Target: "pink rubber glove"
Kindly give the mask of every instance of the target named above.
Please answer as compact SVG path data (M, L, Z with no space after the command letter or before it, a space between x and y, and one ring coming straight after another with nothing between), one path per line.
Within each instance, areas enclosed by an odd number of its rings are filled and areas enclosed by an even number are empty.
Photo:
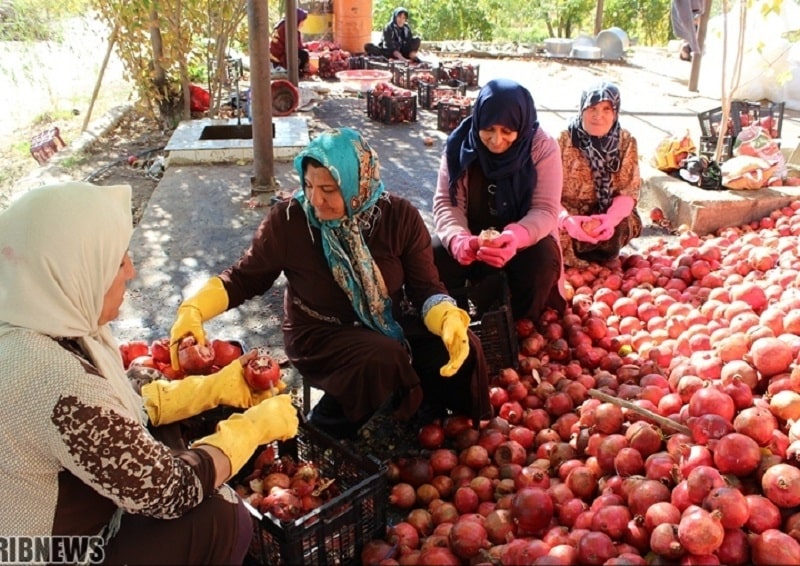
M477 258L491 266L497 268L501 268L516 254L517 250L527 244L529 239L529 235L526 228L514 223L507 225L500 235L492 241L492 246L481 246L477 252Z
M479 248L478 237L473 235L468 232L463 232L453 237L450 243L450 250L453 257L460 264L466 266L474 262L477 258L476 252Z
M600 225L594 229L593 233L598 242L606 241L613 236L615 228L617 224L613 220L608 214L598 214L591 217L600 221Z
M569 236L576 240L592 244L596 244L598 240L590 235L583 229L582 224L588 221L592 218L591 216L573 215L569 215L564 211L559 220L559 227L567 232Z
M593 232L598 241L605 241L612 237L616 228L622 220L628 217L631 213L635 204L634 198L628 196L620 195L613 199L611 205L605 214L600 214L593 216L602 222Z

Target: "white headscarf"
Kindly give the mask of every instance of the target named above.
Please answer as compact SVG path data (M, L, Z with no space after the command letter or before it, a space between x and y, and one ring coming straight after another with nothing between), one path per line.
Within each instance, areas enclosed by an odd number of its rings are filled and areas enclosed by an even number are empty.
M144 422L143 402L133 389L124 371L117 343L107 324L98 324L105 296L118 272L132 235L131 188L127 185L101 187L80 181L35 188L21 196L0 214L0 336L20 327L58 338L75 338L101 374L107 379L122 405L128 409L131 418Z

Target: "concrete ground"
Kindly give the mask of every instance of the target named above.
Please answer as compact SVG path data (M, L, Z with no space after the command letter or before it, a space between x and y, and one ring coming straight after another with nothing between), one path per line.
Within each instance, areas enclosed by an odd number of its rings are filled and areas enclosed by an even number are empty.
M224 165L184 165L169 167L154 193L130 244L138 270L120 319L115 322L115 334L121 339L150 339L167 335L182 297L236 260L248 244L266 209L251 206L250 191L251 163ZM669 133L689 130L695 140L699 135L697 113L718 106L719 102L687 91L689 65L662 51L637 49L626 63L610 63L543 59L529 60L462 60L480 65L480 84L497 77L511 77L531 88L542 127L555 137L575 112L582 88L602 78L618 82L622 93L622 124L638 138L643 174L657 180L644 186L639 208L646 219L652 205L666 206L676 199L696 199L697 193L677 197L660 186L674 181L645 167L658 142ZM404 124L385 125L367 118L365 98L344 95L336 83L312 82L301 85L316 92L317 101L307 105L307 111L296 114L308 117L310 137L327 127L350 126L360 130L379 153L386 188L415 202L430 227L431 199L436 180L439 159L446 134L437 130L436 112L418 109L418 121ZM247 347L266 347L278 357L283 357L281 330L283 281L279 281L265 296L258 298L205 324L210 336L241 340ZM799 113L787 111L783 127L784 145L796 145L800 135ZM292 191L298 184L289 162L275 164L275 175L283 190ZM729 201L715 204L718 213L730 205ZM434 145L426 146L422 139L433 136ZM738 220L743 211L737 210L732 220ZM289 372L289 381L297 378Z

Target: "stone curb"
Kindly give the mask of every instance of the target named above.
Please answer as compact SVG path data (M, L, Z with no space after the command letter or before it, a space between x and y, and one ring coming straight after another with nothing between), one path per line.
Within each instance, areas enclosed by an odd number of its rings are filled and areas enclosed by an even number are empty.
M53 156L46 164L35 169L17 181L14 185L12 192L15 195L37 187L50 184L75 180L68 170L60 164L72 158L88 148L99 139L119 124L123 117L133 110L135 103L131 102L116 106L99 118L91 122L83 132L72 142Z

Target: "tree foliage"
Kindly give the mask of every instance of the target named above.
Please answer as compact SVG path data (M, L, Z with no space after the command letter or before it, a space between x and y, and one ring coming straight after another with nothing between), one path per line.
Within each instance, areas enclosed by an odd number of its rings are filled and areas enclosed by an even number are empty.
M235 35L246 14L246 0L221 1L217 0L140 0L133 2L126 0L92 0L93 6L110 29L118 28L117 52L123 62L128 76L137 86L141 99L150 103L166 123L190 117L189 106L190 102L189 89L192 68L203 67L209 70L206 74L211 92L219 93L225 76L224 61L230 39Z
M246 54L249 43L246 17L248 0L62 0L0 0L0 37L10 18L2 16L7 11L18 21L22 6L26 7L26 14L37 14L35 21L45 21L64 13L84 13L93 8L112 31L118 25L116 49L124 64L129 77L137 87L141 98L155 108L167 123L189 116L189 85L191 81L201 83L212 92L212 112L217 108L225 76L225 58L230 48ZM410 11L410 26L427 41L467 39L481 41L513 41L538 42L550 37L575 37L581 34L593 35L597 3L590 0L451 0L445 2L429 2L425 0L373 0L373 30L381 30L399 4ZM603 28L620 27L641 45L664 45L672 36L670 17L670 0L604 0ZM285 0L255 0L268 2L271 27L285 14ZM762 5L762 11L777 10L784 0L770 0ZM321 0L297 0L300 7L310 7ZM36 24L27 23L28 34L35 34Z

